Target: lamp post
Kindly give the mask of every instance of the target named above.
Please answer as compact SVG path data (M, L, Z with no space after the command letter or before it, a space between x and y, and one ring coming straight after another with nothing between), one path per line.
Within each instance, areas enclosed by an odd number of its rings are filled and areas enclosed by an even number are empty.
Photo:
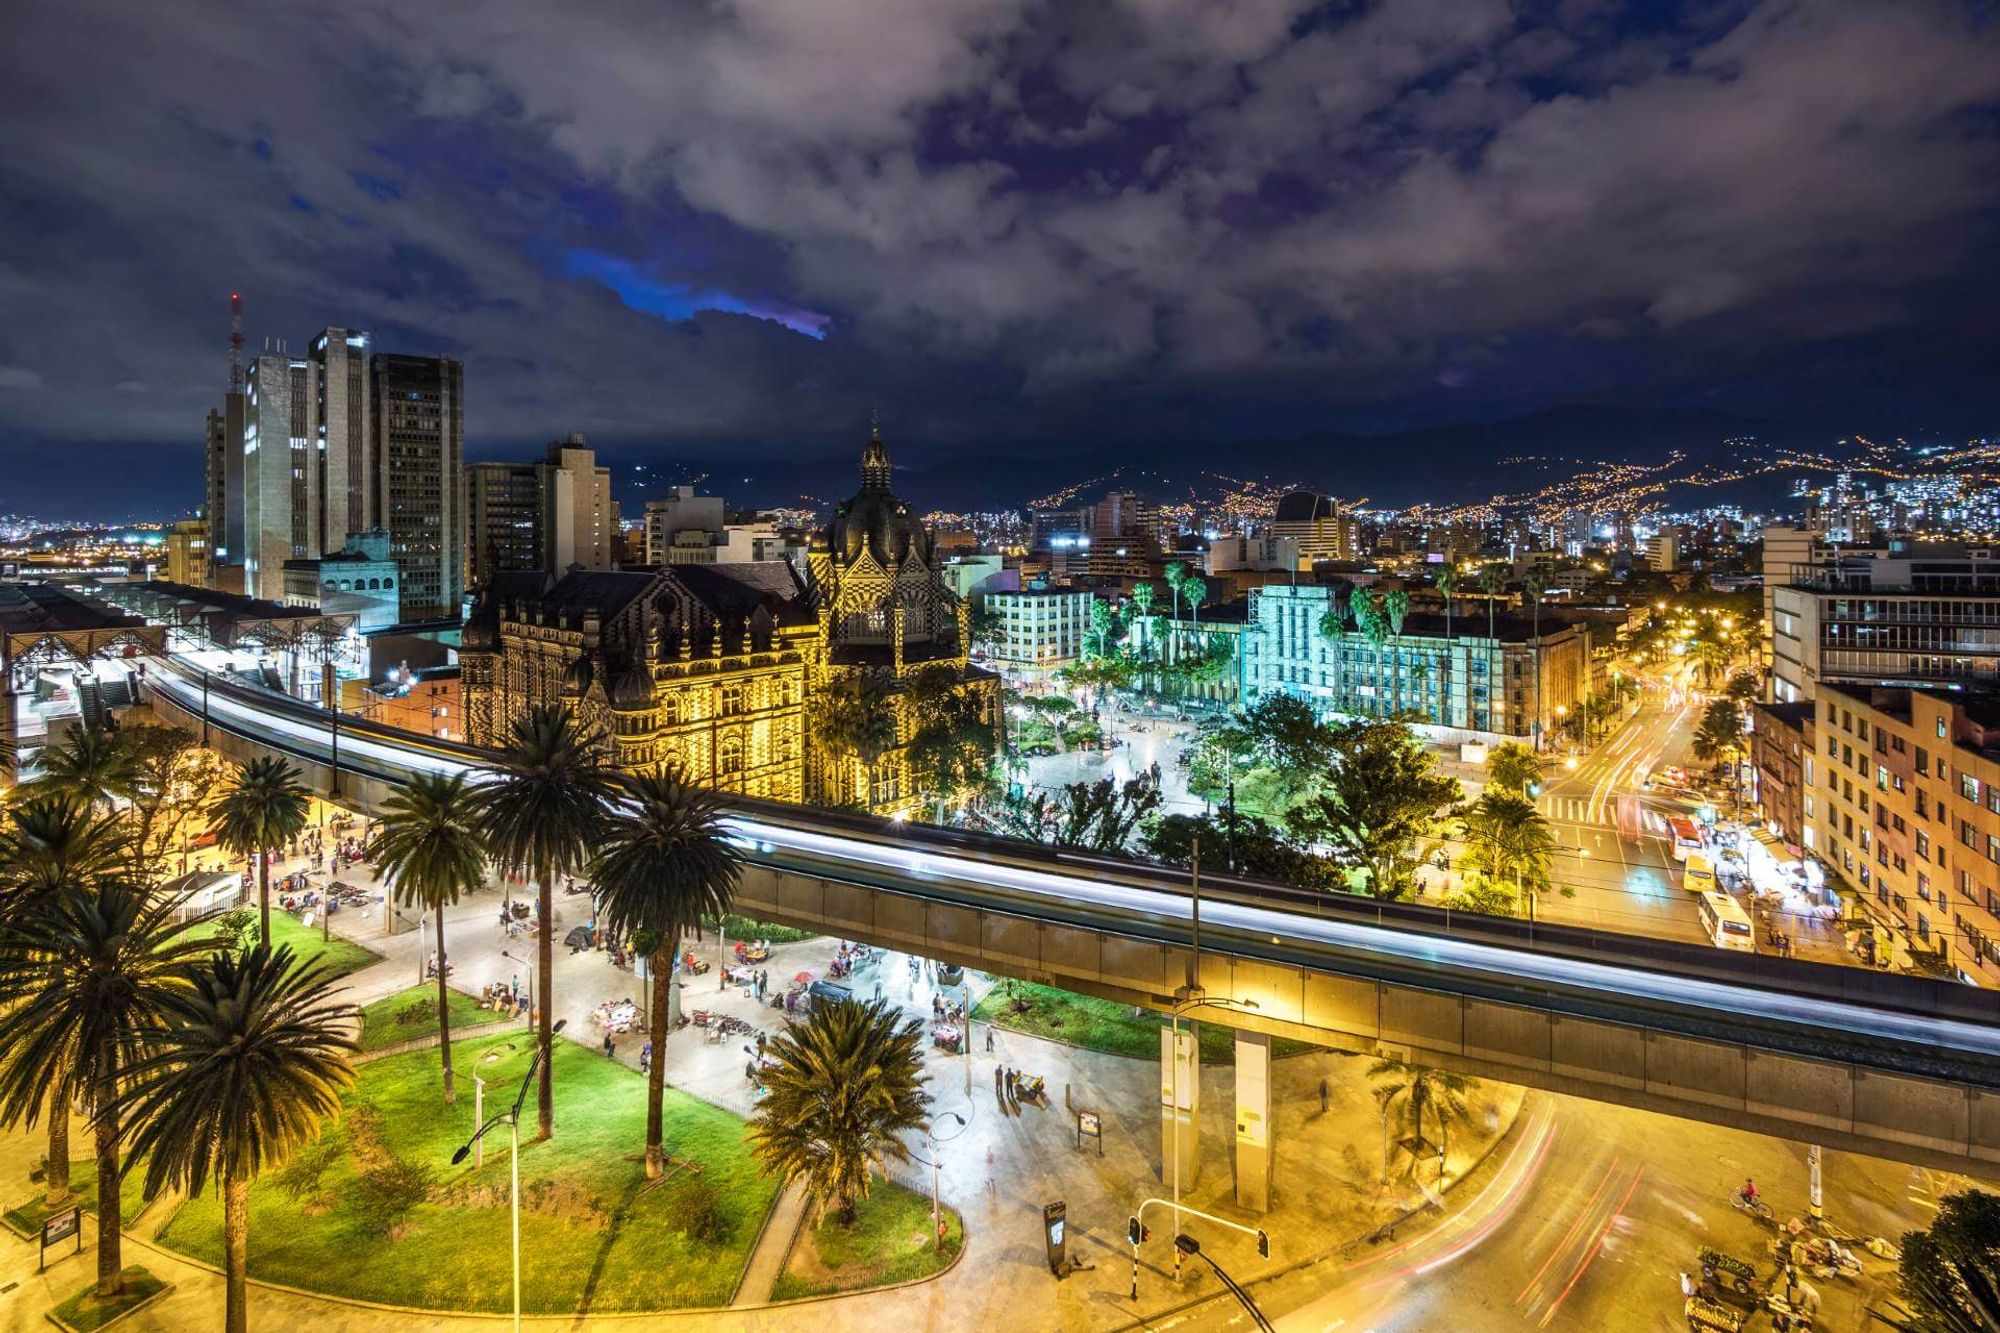
M510 1200L512 1243L512 1273L513 1329L518 1333L521 1325L519 1174L518 1148L519 1140L518 1129L520 1112L528 1090L542 1062L549 1054L546 1047L538 1045L512 1107L487 1121L453 1154L451 1161L454 1166L461 1164L491 1128L505 1120L510 1129ZM551 1029L552 1035L562 1030L567 1020L558 1020Z
M931 1171L933 1197L931 1215L933 1250L941 1250L941 1208L939 1174L939 1163L936 1151L935 1123L926 1129L926 1149L929 1154L929 1164ZM957 1112L946 1112L942 1117L957 1122L961 1134L969 1123ZM955 1134L950 1137L954 1139L959 1136Z

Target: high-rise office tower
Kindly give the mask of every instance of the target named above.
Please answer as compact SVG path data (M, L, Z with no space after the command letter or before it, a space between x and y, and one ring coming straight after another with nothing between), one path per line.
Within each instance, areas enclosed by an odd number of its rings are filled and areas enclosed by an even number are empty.
M545 554L552 572L562 572L574 563L588 569L610 569L616 560L620 513L612 495L609 469L596 464L594 451L586 447L582 434L571 434L567 440L549 443L546 461L540 466Z
M283 562L322 553L313 519L317 508L319 445L312 417L313 400L310 362L287 354L280 343L277 350L262 353L249 363L245 399L240 510L233 510L229 526L235 527L234 512L240 512L243 537L240 549L246 595L276 601L283 599Z
M559 576L572 565L598 570L610 570L618 560L619 508L612 498L609 468L598 465L580 433L548 445L544 461L529 463L490 461L464 467L465 561L472 587L484 587L498 571L539 569Z
M386 529L401 576L401 615L404 622L457 617L464 588L463 566L465 537L459 482L463 443L463 369L457 360L377 353L370 365L373 428L364 433L368 441L368 465L351 491L368 527Z
M221 486L223 514L220 562L242 561L245 593L282 601L284 561L321 558L344 547L350 535L379 528L387 532L399 571L399 612L404 621L455 617L463 589L463 533L459 481L463 436L463 380L461 363L447 359L371 353L369 334L330 326L311 340L306 357L291 356L281 343L252 360L242 404L241 482L233 491L226 475ZM227 462L230 430L226 403L220 428L220 456ZM215 458L216 424L211 418L211 458Z
M510 570L534 570L547 568L542 545L542 510L540 464L488 461L469 464L464 469L463 509L465 514L467 586L474 591L487 587L495 573Z
M341 549L348 533L379 526L372 491L379 470L373 466L377 443L372 437L371 382L368 365L369 335L363 331L328 327L308 344L313 396L311 421L318 441L318 475L314 479L313 548L305 554L315 557Z

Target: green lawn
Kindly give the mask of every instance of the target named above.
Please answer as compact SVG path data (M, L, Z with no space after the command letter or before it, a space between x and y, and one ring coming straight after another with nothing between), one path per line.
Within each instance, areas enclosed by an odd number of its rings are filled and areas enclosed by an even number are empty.
M120 1182L120 1212L122 1223L128 1227L134 1224L145 1205L143 1190L146 1163L143 1159L133 1163ZM35 1177L37 1192L32 1199L7 1212L5 1218L7 1224L22 1234L31 1236L37 1233L49 1214L42 1191L42 1175L38 1172ZM71 1161L70 1188L76 1202L81 1202L89 1213L97 1210L95 1157Z
M298 919L274 906L272 917L272 938L274 946L289 945L296 956L308 959L324 959L333 976L345 976L379 961L381 956L359 944L337 935L323 942L317 924L311 928L304 927ZM193 927L191 934L197 938L213 936L220 927L220 920L210 920ZM253 899L248 908L252 919L252 933L255 928L256 907Z
M268 1175L251 1190L250 1275L341 1296L431 1308L500 1312L510 1307L507 1138L499 1132L489 1137L484 1168L450 1166L451 1155L473 1130L472 1074L485 1078L494 1094L488 1112L526 1073L533 1044L523 1031L453 1042L461 1096L454 1108L439 1102L435 1051L414 1051L362 1064L342 1122L328 1129L338 1149L319 1184L294 1202ZM680 1171L661 1188L643 1189L644 1085L638 1074L572 1042L555 1042L556 1130L551 1142L522 1145L522 1277L524 1308L536 1313L662 1309L727 1303L777 1189L753 1163L736 1116L668 1089L665 1110L668 1151L703 1164L702 1172ZM379 1167L386 1153L436 1170L436 1191L392 1238L361 1209L356 1148ZM162 1242L213 1263L221 1262L221 1205L210 1196L185 1205L162 1233ZM531 1093L524 1128L533 1129Z
M426 983L376 1001L362 1008L363 1027L360 1042L362 1052L369 1052L417 1038L434 1035L436 1031L436 983ZM497 1011L481 1007L474 998L458 990L448 990L450 1027L455 1039L466 1030L506 1021L506 1016Z
M121 1271L122 1287L120 1295L102 1302L95 1296L95 1284L88 1286L57 1306L51 1313L58 1326L81 1333L90 1333L121 1317L165 1290L167 1283L136 1264Z
M974 1015L976 1020L1110 1054L1158 1060L1160 1051L1159 1029L1168 1023L1166 1016L1150 1010L1136 1011L1130 1005L1031 983L1001 981L977 1004ZM1219 1021L1199 1024L1200 1059L1206 1064L1233 1065L1234 1045L1232 1030ZM1278 1058L1313 1050L1312 1045L1277 1036L1272 1042L1272 1056ZM1011 984L1016 998L1028 1000L1029 1008L1023 1013L1012 1009L1007 989Z
M791 1300L913 1280L939 1272L950 1264L964 1243L961 1218L948 1207L942 1212L947 1229L941 1250L930 1248L930 1198L892 1182L879 1182L858 1209L853 1227L844 1226L831 1214L799 1238L787 1267L774 1285L773 1300Z

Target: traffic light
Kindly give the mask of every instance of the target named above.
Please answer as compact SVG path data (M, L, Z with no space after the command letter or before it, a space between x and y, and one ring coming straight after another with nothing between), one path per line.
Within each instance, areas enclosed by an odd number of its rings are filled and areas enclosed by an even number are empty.
M1142 1239L1142 1229L1140 1219L1135 1215L1128 1218L1128 1243L1136 1246L1140 1244Z
M1527 793L1531 798L1537 798L1541 793L1542 789L1542 785L1540 781L1532 781L1528 784Z
M1175 1235L1174 1242L1175 1249L1179 1254L1191 1257L1200 1254L1201 1246L1197 1239L1185 1233Z
M1270 1254L1270 1246L1268 1233L1260 1229L1257 1233L1257 1242L1259 1257L1268 1259Z

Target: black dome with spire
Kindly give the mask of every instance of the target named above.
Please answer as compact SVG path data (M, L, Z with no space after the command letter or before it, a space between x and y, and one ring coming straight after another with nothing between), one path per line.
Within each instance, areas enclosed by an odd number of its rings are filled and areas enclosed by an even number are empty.
M892 490L892 464L877 427L864 448L861 465L862 487L855 496L837 506L827 536L828 547L845 564L867 550L883 565L909 559L912 554L929 563L931 541L920 520Z

